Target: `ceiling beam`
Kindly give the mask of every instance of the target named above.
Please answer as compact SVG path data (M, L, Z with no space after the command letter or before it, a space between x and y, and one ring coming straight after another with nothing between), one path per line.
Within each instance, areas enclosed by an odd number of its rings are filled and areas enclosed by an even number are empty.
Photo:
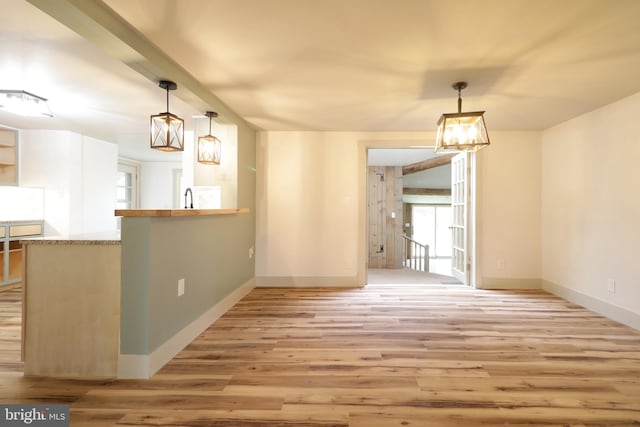
M172 80L178 84L178 89L172 93L199 111L215 110L223 121L232 121L238 123L243 123L252 128L256 128L235 112L185 69L138 31L101 0L27 0L27 1L114 57L156 84L161 80Z
M447 188L403 188L403 195L430 195L447 196L451 196L451 189Z
M432 158L419 162L407 165L402 168L403 175L406 175L416 173L425 170L448 164L450 163L452 158L459 153L452 153Z

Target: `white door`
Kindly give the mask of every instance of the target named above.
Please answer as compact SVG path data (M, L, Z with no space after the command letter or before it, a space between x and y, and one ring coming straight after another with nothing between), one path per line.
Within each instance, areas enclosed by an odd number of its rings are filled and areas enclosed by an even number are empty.
M468 157L467 153L463 152L453 157L451 164L451 189L452 221L452 275L464 284L468 284L469 268L467 257L467 223L468 219L467 215L468 185Z

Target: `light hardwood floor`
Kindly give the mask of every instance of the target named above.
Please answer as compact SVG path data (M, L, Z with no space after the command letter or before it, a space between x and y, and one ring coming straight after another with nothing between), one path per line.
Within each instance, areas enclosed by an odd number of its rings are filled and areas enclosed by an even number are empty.
M380 426L640 426L640 333L541 291L481 291L453 285L370 285L362 289L339 290L319 289L255 289L149 381L85 381L21 378L18 364L10 358L19 356L16 297L0 295L2 352L0 403L41 402L70 403L72 425L239 426L375 427Z

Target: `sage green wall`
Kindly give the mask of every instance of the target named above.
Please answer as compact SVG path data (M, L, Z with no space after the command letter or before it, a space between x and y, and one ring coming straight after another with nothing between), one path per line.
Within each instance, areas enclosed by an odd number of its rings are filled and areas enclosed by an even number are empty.
M147 218L126 217L122 219L122 261L121 354L147 355L152 352L223 299L255 276L254 258L249 259L249 249L255 245L255 208L256 184L255 173L256 135L254 130L239 124L238 163L238 204L240 208L249 208L251 213L196 217L161 217ZM185 278L185 294L179 297L177 293L178 280Z
M252 243L242 244L237 237L240 231L248 225L245 214L218 216L167 218L151 218L151 262L149 304L149 353L154 350L221 300L253 277L253 260L248 258L248 250ZM180 278L185 278L185 295L177 297L177 283Z
M122 218L121 231L122 238L121 267L121 302L120 325L120 354L147 354L148 344L149 315L150 253L150 218L141 218L132 217Z

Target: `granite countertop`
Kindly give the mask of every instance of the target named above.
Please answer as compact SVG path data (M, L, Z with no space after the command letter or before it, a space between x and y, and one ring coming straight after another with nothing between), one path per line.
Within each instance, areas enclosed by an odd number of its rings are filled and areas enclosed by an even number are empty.
M250 212L248 208L234 208L230 209L137 209L115 210L115 216L130 217L173 217L196 216L224 215L233 214L241 214Z
M38 237L21 239L22 244L55 245L121 245L120 231L115 231L113 232L94 233L66 236L56 236Z

